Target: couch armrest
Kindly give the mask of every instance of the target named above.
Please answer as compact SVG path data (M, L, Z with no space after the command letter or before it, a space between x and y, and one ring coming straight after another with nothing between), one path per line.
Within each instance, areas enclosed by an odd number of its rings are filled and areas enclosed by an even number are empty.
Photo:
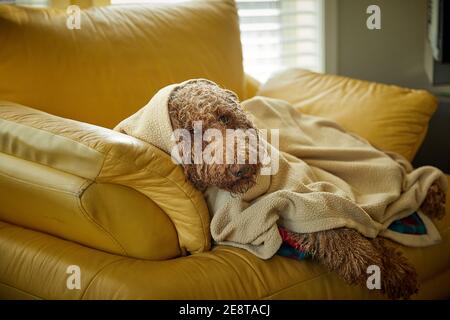
M132 137L108 129L55 116L30 108L7 102L0 102L0 195L2 202L0 219L111 252L146 259L168 259L187 252L196 253L210 249L209 222L208 210L202 195L185 178L181 169L173 163L169 155L155 147Z

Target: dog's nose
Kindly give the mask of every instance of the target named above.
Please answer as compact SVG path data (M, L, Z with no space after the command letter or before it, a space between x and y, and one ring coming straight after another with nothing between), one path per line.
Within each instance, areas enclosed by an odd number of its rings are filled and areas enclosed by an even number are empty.
M238 178L241 178L247 176L250 171L250 166L246 165L239 165L238 167L237 165L233 171L233 175Z

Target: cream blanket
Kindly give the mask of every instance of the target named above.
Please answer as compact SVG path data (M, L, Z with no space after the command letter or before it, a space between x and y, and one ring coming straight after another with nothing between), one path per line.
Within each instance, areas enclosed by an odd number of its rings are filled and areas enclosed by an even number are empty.
M301 114L285 101L256 97L242 103L243 108L251 115L256 126L260 129L280 129L279 148L271 151L279 154L279 168L275 175L260 175L255 186L242 195L237 196L216 188L210 188L204 193L212 216L211 233L214 240L219 243L243 248L264 259L270 258L278 251L282 241L277 228L277 224L295 232L304 233L343 227L352 228L371 238L381 235L411 246L426 246L439 242L440 236L430 219L418 212L427 229L427 236L416 236L396 233L386 228L395 220L405 217L418 210L427 193L428 188L436 181L447 191L447 180L442 172L433 167L422 167L414 170L406 160L396 154L383 152L371 146L367 141L348 133L333 121ZM171 138L172 130L167 109L167 100L170 93L177 85L162 88L150 102L135 114L121 122L115 129L153 144L170 154L174 144Z

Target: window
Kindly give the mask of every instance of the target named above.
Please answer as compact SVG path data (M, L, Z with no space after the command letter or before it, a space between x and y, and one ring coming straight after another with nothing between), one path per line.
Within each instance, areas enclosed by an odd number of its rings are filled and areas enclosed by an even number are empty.
M48 4L49 0L0 0L0 4L6 3L22 5L38 7L44 7L48 6Z
M112 5L113 4L124 5L129 5L151 3L155 4L171 3L175 3L186 2L190 0L111 0Z
M241 38L243 49L245 71L259 80L264 81L273 73L279 70L290 67L300 67L321 72L324 68L323 56L322 7L322 0L236 0L240 19Z
M243 48L244 64L245 71L259 80L264 81L274 72L291 67L300 67L320 72L324 71L323 16L323 10L324 0L236 0L240 20L241 40ZM111 0L112 4L123 4L182 2L190 0Z

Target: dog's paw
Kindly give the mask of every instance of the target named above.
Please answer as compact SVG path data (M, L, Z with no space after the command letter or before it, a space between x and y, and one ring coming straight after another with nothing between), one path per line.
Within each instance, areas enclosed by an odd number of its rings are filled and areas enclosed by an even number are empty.
M367 276L367 268L371 265L381 265L382 259L377 249L372 245L370 241L355 230L345 228L341 228L308 234L300 235L302 238L300 242L304 248L307 248L315 260L326 266L328 270L335 272L349 284L366 286Z
M446 212L446 195L442 189L440 188L438 184L434 183L429 189L426 197L424 201L421 206L422 212L431 218L442 219Z
M412 295L417 293L419 288L418 277L414 267L408 263L407 259L401 254L401 252L392 247L386 245L385 240L377 238L373 240L374 245L382 252L381 281L381 292L391 299L409 299Z

